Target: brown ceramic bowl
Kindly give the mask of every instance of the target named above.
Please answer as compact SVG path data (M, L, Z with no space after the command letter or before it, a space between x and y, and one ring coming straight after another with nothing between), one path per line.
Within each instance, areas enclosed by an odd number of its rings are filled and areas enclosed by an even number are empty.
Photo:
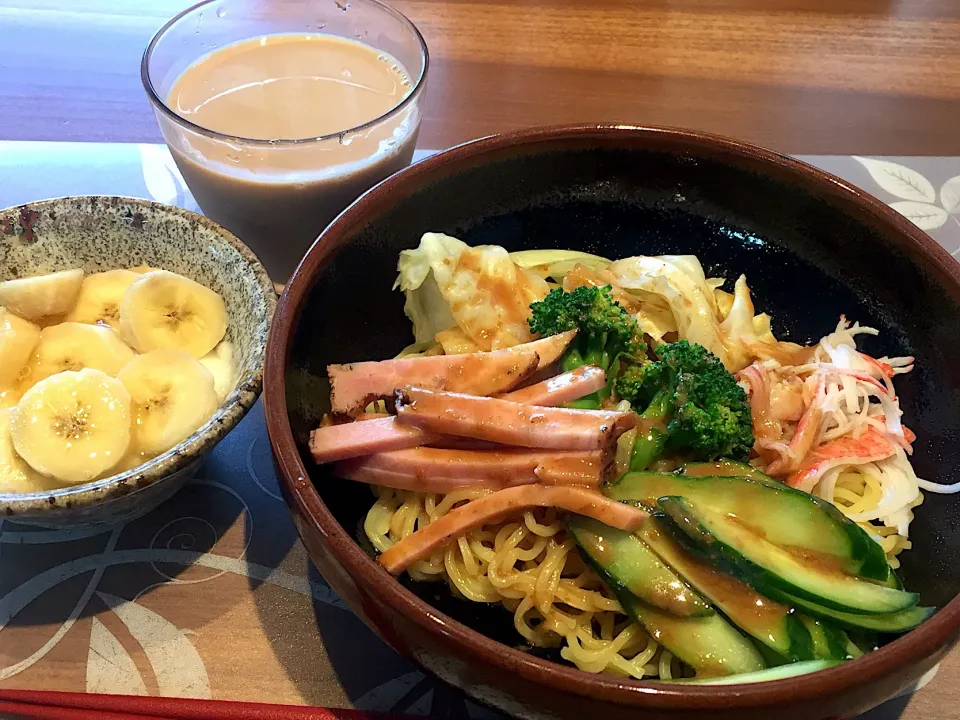
M522 718L698 718L808 720L852 717L909 688L944 656L960 633L960 557L960 501L929 494L910 530L915 548L904 555L903 581L940 612L914 631L857 660L807 676L751 685L699 686L633 681L581 672L550 657L522 651L506 611L453 599L442 584L421 585L387 575L357 541L360 520L372 502L367 488L333 478L311 462L304 443L327 406L326 363L389 358L411 340L401 293L391 291L399 250L416 246L424 231L448 232L472 244L495 243L510 249L562 246L617 258L639 253L697 253L712 276L747 273L757 305L773 315L778 335L809 342L831 330L841 312L881 330L881 338L867 352L917 355L917 371L898 383L905 415L918 437L914 462L920 476L942 481L957 479L960 461L955 445L960 429L960 267L941 247L887 206L840 180L796 161L753 146L696 133L654 128L586 126L533 130L479 140L436 155L392 177L364 195L323 232L298 269L280 301L268 348L265 389L266 416L284 493L302 539L324 577L374 630L397 650L476 699Z

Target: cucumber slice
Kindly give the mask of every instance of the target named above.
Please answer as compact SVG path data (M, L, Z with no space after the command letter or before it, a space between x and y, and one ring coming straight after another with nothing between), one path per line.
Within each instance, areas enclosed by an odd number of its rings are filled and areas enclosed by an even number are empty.
M904 633L918 626L936 612L936 608L916 606L895 613L871 615L849 613L826 607L802 598L781 592L778 599L795 607L812 616L826 619L839 626L856 631L868 630L873 632L890 633Z
M720 571L689 553L659 527L659 523L651 518L640 532L640 537L661 559L725 614L727 618L745 632L789 661L808 660L823 656L815 655L810 631L793 613L790 607L764 597L746 583Z
M721 685L742 684L762 682L791 678L829 668L839 664L839 661L823 660L813 660L804 662L793 663L752 673L718 678L702 678L681 679L669 681L690 684L700 684Z
M752 643L718 613L704 617L678 617L648 605L627 592L617 596L626 612L644 627L653 638L696 672L698 676L712 677L760 671L766 667L764 660Z
M900 590L904 589L902 582L891 567L889 570L889 574L886 580L871 580L884 586L894 588Z
M871 614L894 613L916 605L918 595L847 576L833 567L820 563L812 563L809 559L777 546L744 525L736 518L680 497L663 497L658 500L660 511L657 515L676 539L687 548L717 563L719 567L735 574L763 594L777 598L777 590L824 606L850 613ZM780 523L789 524L789 518L780 517Z
M606 569L609 558L602 545L590 542L582 545L578 543L582 556L608 584L617 596L625 613L641 624L655 640L702 676L716 676L757 671L767 666L755 647L718 613L705 616L677 616L644 602L623 587ZM571 529L571 533L576 539L576 531Z
M850 658L847 648L848 639L842 631L825 621L799 615L798 619L808 630L813 640L813 649L816 659L831 660L845 660Z
M769 479L769 483L740 477L722 476L696 477L668 473L630 472L604 488L604 493L615 500L638 502L648 507L654 508L658 498L666 496L682 496L703 507L736 517L772 543L826 563L833 563L841 572L887 582L890 570L883 549L861 528L847 518L832 504Z
M607 526L595 520L582 516L572 516L567 522L567 529L581 548L603 565L612 585L635 595L646 603L674 615L686 617L711 615L716 612L708 603L671 570L635 535Z
M687 463L680 468L679 473L691 477L740 477L752 479L762 483L774 486L782 486L783 484L755 468L747 463L726 459L722 459L714 462L705 462Z

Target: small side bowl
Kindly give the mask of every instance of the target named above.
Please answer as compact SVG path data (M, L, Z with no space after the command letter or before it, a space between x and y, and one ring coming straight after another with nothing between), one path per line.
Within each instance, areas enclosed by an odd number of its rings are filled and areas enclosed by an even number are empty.
M89 273L145 265L166 269L187 276L218 292L224 298L229 318L227 338L234 345L237 381L233 391L206 424L179 445L139 467L105 479L62 489L25 494L0 494L0 516L47 528L116 524L141 516L169 498L195 474L203 457L237 425L258 398L262 385L266 342L276 303L275 287L255 255L233 235L206 218L186 210L141 199L117 197L89 196L54 199L0 210L0 281L80 267Z

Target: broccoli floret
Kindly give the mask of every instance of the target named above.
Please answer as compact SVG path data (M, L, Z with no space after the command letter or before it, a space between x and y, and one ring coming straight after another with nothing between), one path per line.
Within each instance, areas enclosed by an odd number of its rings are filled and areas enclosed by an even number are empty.
M581 286L569 292L559 288L551 290L543 300L531 304L532 315L528 320L531 331L544 337L576 329L577 335L561 359L563 370L569 371L585 365L597 366L603 369L610 380L606 388L571 405L584 408L598 407L611 393L613 380L619 370L621 362L645 362L646 345L636 320L613 299L610 286L602 287Z
M647 407L641 415L645 431L640 433L635 444L631 469L642 469L652 463L663 450L678 452L697 460L713 460L723 457L745 461L754 442L750 407L746 394L716 356L701 346L682 340L656 348L657 360L645 365L629 367L617 381L615 387L619 396L630 401L635 408Z

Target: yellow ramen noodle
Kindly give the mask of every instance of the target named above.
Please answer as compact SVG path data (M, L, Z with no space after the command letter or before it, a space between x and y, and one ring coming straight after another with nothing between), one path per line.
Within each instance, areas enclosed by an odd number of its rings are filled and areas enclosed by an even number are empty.
M610 672L639 679L646 677L669 679L681 676L681 663L654 641L641 626L629 620L597 574L583 562L553 509L525 512L522 519L513 519L473 530L409 569L409 575L417 581L445 581L457 596L473 602L498 603L512 612L516 629L531 645L543 648L559 648L562 657L588 673ZM445 495L376 488L377 500L366 516L363 529L375 548L382 551L458 506L490 492L482 489L464 489Z

